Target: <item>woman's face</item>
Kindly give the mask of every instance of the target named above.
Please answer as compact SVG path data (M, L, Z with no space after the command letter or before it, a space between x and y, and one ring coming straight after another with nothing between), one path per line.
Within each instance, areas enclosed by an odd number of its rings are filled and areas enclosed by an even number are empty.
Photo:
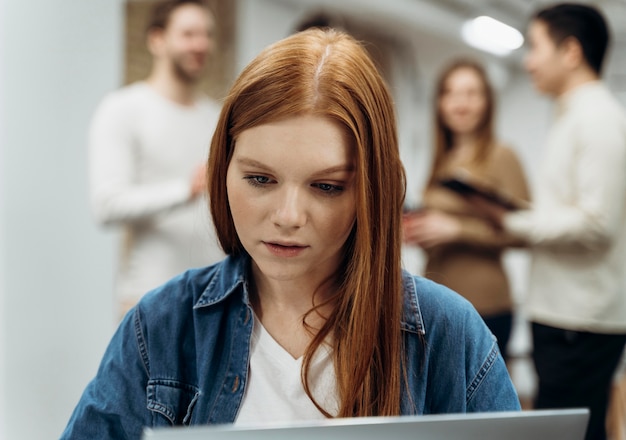
M445 82L443 92L439 99L439 110L443 121L446 127L454 134L458 135L475 133L482 121L487 107L487 101L482 82L477 72L470 68L461 67L450 74Z
M355 165L352 145L345 130L336 122L320 116L305 115L254 127L243 131L236 140L233 155L227 172L227 194L236 231L242 244L253 260L254 273L272 280L319 284L337 271L342 259L344 245L355 223L356 211Z

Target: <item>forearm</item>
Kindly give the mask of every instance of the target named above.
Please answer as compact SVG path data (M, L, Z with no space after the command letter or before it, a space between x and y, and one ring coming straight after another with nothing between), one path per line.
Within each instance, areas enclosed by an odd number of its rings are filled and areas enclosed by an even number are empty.
M625 219L624 200L626 200L626 184L624 172L626 162L614 158L614 163L603 163L597 160L594 167L591 160L581 161L577 172L578 180L563 184L567 189L546 192L534 208L506 214L502 220L503 228L512 234L526 240L534 246L543 246L556 248L563 247L576 250L600 250L606 248L620 232Z
M493 223L479 218L466 218L459 222L461 226L458 241L458 242L482 248L493 249L502 249L508 247L522 247L526 245L526 241L522 238L509 233L493 225Z
M93 189L92 194L92 211L97 221L102 224L110 224L139 221L170 211L190 201L192 197L189 185L185 180L174 180L161 183L129 186L121 185L102 185Z
M508 214L503 218L503 228L511 234L524 240L534 246L579 248L589 250L596 249L601 249L609 245L612 239L614 232L602 214L593 214L576 207L561 207L542 210L538 209L521 211Z
M96 220L102 224L138 221L169 211L191 200L192 184L192 174L180 176L171 172L162 181L157 178L163 174L155 165L153 170L146 163L159 162L140 160L146 153L141 153L142 136L137 127L139 123L136 117L138 112L133 103L116 96L104 100L95 113L89 132L89 149L88 160L91 207Z

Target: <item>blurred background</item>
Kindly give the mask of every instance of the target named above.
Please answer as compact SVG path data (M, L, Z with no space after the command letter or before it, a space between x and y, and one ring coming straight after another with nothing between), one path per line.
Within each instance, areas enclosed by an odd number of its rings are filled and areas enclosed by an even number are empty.
M115 252L114 234L95 226L89 209L86 162L86 133L93 110L104 94L146 74L150 64L143 45L143 15L152 2L148 0L0 0L0 439L45 439L58 437L88 380L94 375L106 345L116 325L112 295ZM214 0L219 30L218 54L207 74L205 90L215 98L222 98L234 76L267 44L289 35L305 20L321 15L365 41L391 86L396 102L402 154L409 178L408 199L417 204L430 162L430 136L433 81L442 64L457 55L470 55L484 62L498 93L498 137L518 151L531 185L552 110L550 103L533 90L521 66L525 48L498 54L474 47L464 40L461 32L466 21L486 14L523 32L533 10L554 1L524 0ZM609 17L614 39L604 79L626 106L626 0L591 0ZM533 393L533 373L528 361L528 337L522 310L517 318L512 341L512 375L523 399ZM510 251L506 257L517 302L523 304L527 261L525 251ZM423 258L417 250L405 249L405 268L419 274Z

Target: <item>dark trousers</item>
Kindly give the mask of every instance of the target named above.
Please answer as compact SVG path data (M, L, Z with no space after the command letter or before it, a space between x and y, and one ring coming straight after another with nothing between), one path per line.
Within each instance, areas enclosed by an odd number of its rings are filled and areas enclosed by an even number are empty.
M505 313L500 315L483 317L483 319L487 326L493 334L496 337L500 352L505 360L507 359L507 350L512 328L512 313Z
M566 330L533 323L532 327L533 345L533 358L539 381L535 405L536 409L585 407L590 409L590 419L585 440L606 440L606 416L612 379L626 343L626 335L601 334Z

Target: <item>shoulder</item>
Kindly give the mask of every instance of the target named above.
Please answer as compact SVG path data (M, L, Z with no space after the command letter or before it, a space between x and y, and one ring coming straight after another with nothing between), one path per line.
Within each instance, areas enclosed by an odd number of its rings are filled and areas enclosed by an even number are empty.
M580 101L586 104L594 103L615 109L619 109L621 114L624 112L623 108L615 96L604 82L599 81L595 83L588 85L586 90L581 93L585 97ZM580 107L585 109L592 113L597 113L596 109L581 105Z
M417 275L412 275L405 272L404 277L404 324L408 330L417 330L429 335L436 333L442 328L452 326L464 331L468 322L479 326L482 321L472 304L459 294L445 286Z
M145 82L139 81L122 87L116 90L110 92L105 96L105 100L111 101L115 102L134 101L147 98L153 93Z
M493 164L499 167L518 164L519 162L519 158L517 152L511 147L507 145L503 144L496 144L491 153L490 157Z
M601 126L613 126L626 124L626 111L623 106L602 81L598 83L586 86L578 92L570 113L572 117L584 126L589 125L584 122L592 122Z
M499 352L495 338L491 333L480 316L469 302L458 294L446 287L418 276L405 276L405 286L410 283L415 287L405 287L405 301L410 304L405 309L405 321L412 319L422 325L416 329L422 334L418 337L409 336L407 346L410 370L419 378L423 371L422 386L427 386L430 391L426 393L425 401L427 412L452 412L510 410L520 409L517 396ZM412 329L405 323L404 332Z
M185 316L193 313L194 307L208 295L218 296L227 292L220 292L220 287L215 286L223 284L222 278L229 264L228 258L209 266L188 270L174 277L162 285L146 293L136 306L144 320L158 322L166 315L170 317L177 315Z
M464 307L470 303L461 296L449 288L443 285L421 276L405 273L404 275L405 291L405 295L416 295L421 305L425 306L432 304L439 305L443 303L457 307ZM410 291L414 288L414 292Z
M619 161L623 163L626 153L626 112L621 104L604 85L598 84L581 92L581 96L576 99L571 109L568 124L576 141L575 145L583 151L587 151L597 157L603 159L602 163Z
M135 114L137 108L147 104L150 100L150 92L147 85L142 82L137 82L107 93L102 99L98 105L96 110L98 114L109 114L115 116L123 116Z
M248 259L244 257L228 257L212 265L188 270L171 279L162 285L145 294L136 307L144 318L157 322L165 316L172 317L176 315L185 316L192 314L195 309L211 306L220 303L240 286L246 283L246 276L248 265Z

